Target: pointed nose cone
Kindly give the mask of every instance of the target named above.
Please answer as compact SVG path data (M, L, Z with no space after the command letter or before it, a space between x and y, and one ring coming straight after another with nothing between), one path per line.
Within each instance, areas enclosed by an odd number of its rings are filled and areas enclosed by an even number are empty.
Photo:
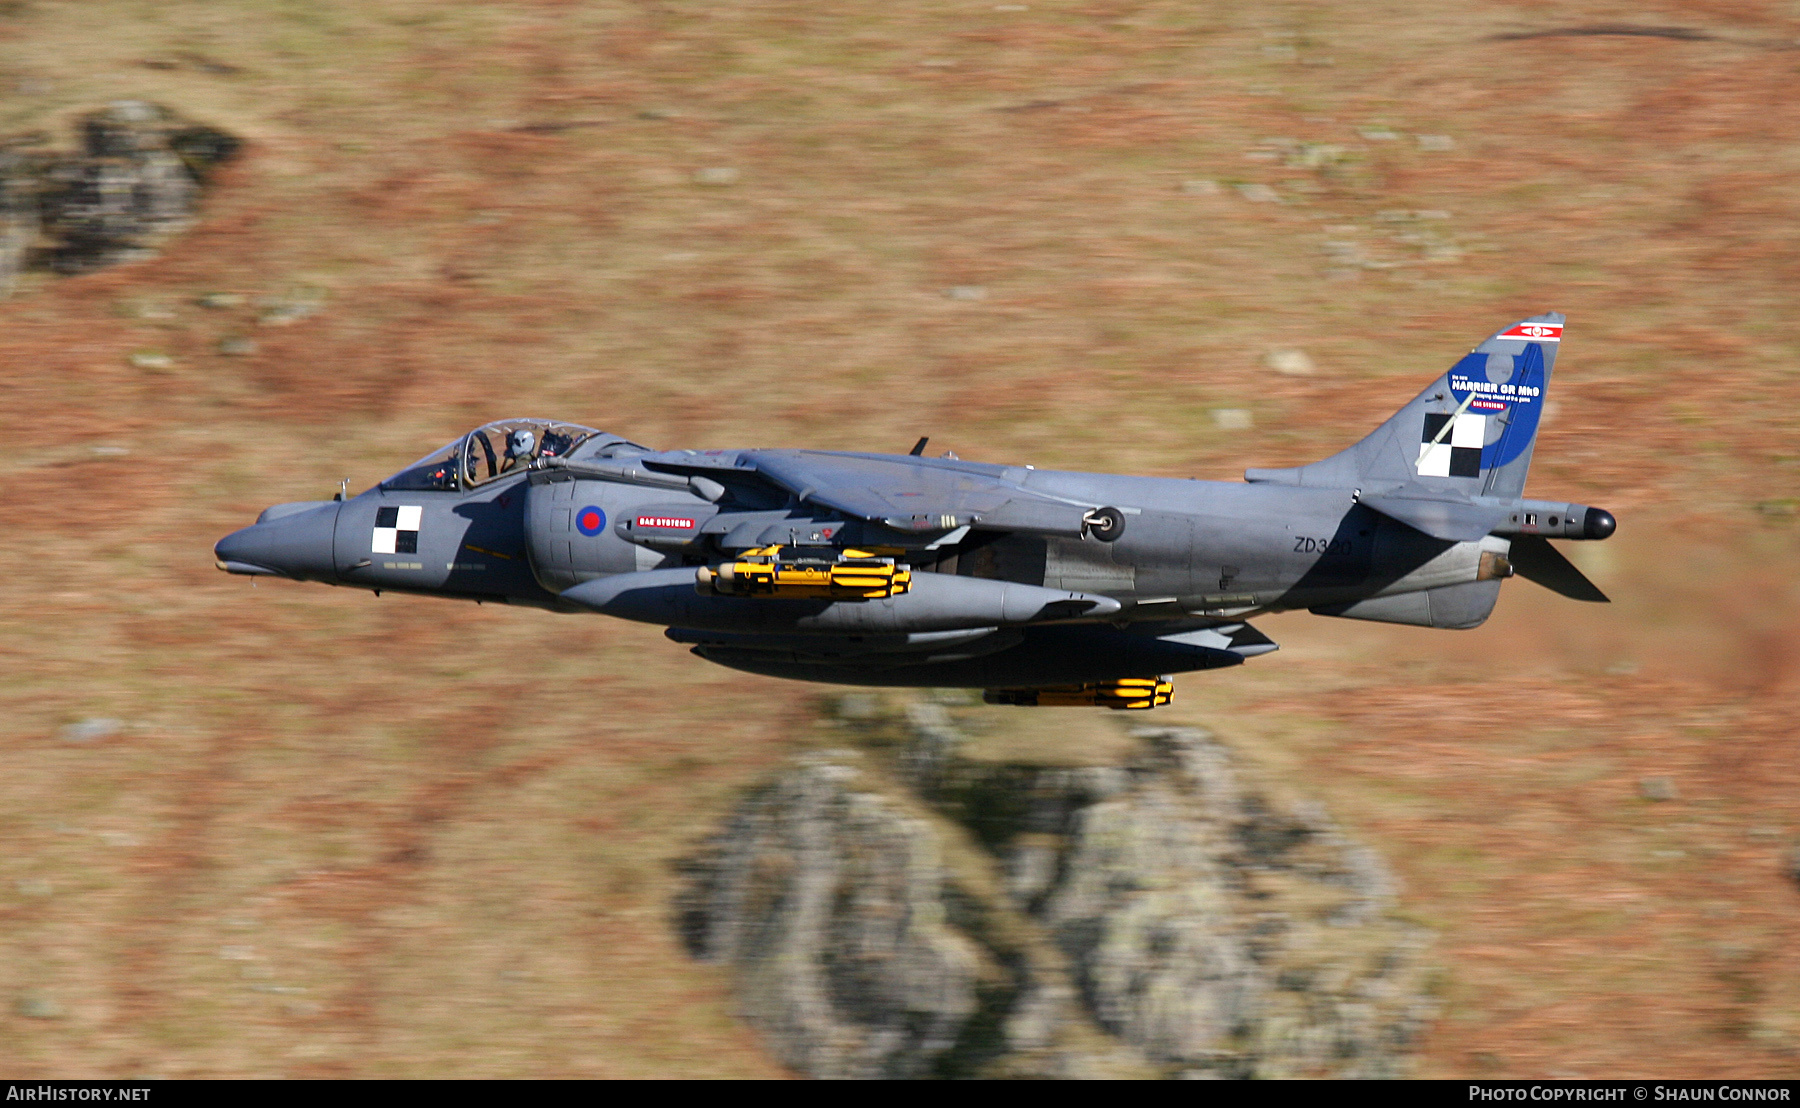
M277 516L272 509L258 523L228 535L215 545L215 555L220 568L233 573L252 575L278 575L303 580L335 582L336 574L333 553L333 539L339 504L335 502L323 502L317 505L296 506L298 510Z

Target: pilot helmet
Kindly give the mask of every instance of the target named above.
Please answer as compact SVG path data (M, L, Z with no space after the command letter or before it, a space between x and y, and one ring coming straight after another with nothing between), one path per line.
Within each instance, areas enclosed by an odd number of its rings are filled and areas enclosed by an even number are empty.
M514 431L509 435L507 451L508 455L514 458L524 458L530 456L535 445L535 437L531 431L523 428Z

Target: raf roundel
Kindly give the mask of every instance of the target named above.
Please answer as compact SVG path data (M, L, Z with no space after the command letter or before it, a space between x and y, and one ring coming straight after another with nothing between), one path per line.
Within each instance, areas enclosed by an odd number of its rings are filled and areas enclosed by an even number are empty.
M577 514L575 518L576 525L581 534L591 537L600 533L605 528L606 518L604 512L597 507L589 506L581 509Z

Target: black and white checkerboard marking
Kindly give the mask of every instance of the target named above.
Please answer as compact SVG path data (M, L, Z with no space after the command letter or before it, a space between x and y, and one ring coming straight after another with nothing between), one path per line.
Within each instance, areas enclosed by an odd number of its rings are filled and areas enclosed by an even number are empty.
M378 506L372 536L372 552L384 554L417 554L422 506Z
M1419 476L1453 477L1477 477L1480 473L1480 460L1486 434L1487 416L1459 412L1455 414L1427 413L1424 418L1421 448L1416 468ZM1443 433L1446 423L1454 420L1448 433Z

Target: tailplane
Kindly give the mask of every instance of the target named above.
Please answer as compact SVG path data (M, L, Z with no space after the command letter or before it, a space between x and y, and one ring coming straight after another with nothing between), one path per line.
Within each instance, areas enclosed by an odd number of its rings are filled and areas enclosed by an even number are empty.
M1323 461L1289 469L1249 469L1246 481L1321 487L1364 489L1371 493L1405 491L1414 495L1521 497L1556 355L1563 333L1565 316L1551 312L1520 321L1488 338L1360 443Z

